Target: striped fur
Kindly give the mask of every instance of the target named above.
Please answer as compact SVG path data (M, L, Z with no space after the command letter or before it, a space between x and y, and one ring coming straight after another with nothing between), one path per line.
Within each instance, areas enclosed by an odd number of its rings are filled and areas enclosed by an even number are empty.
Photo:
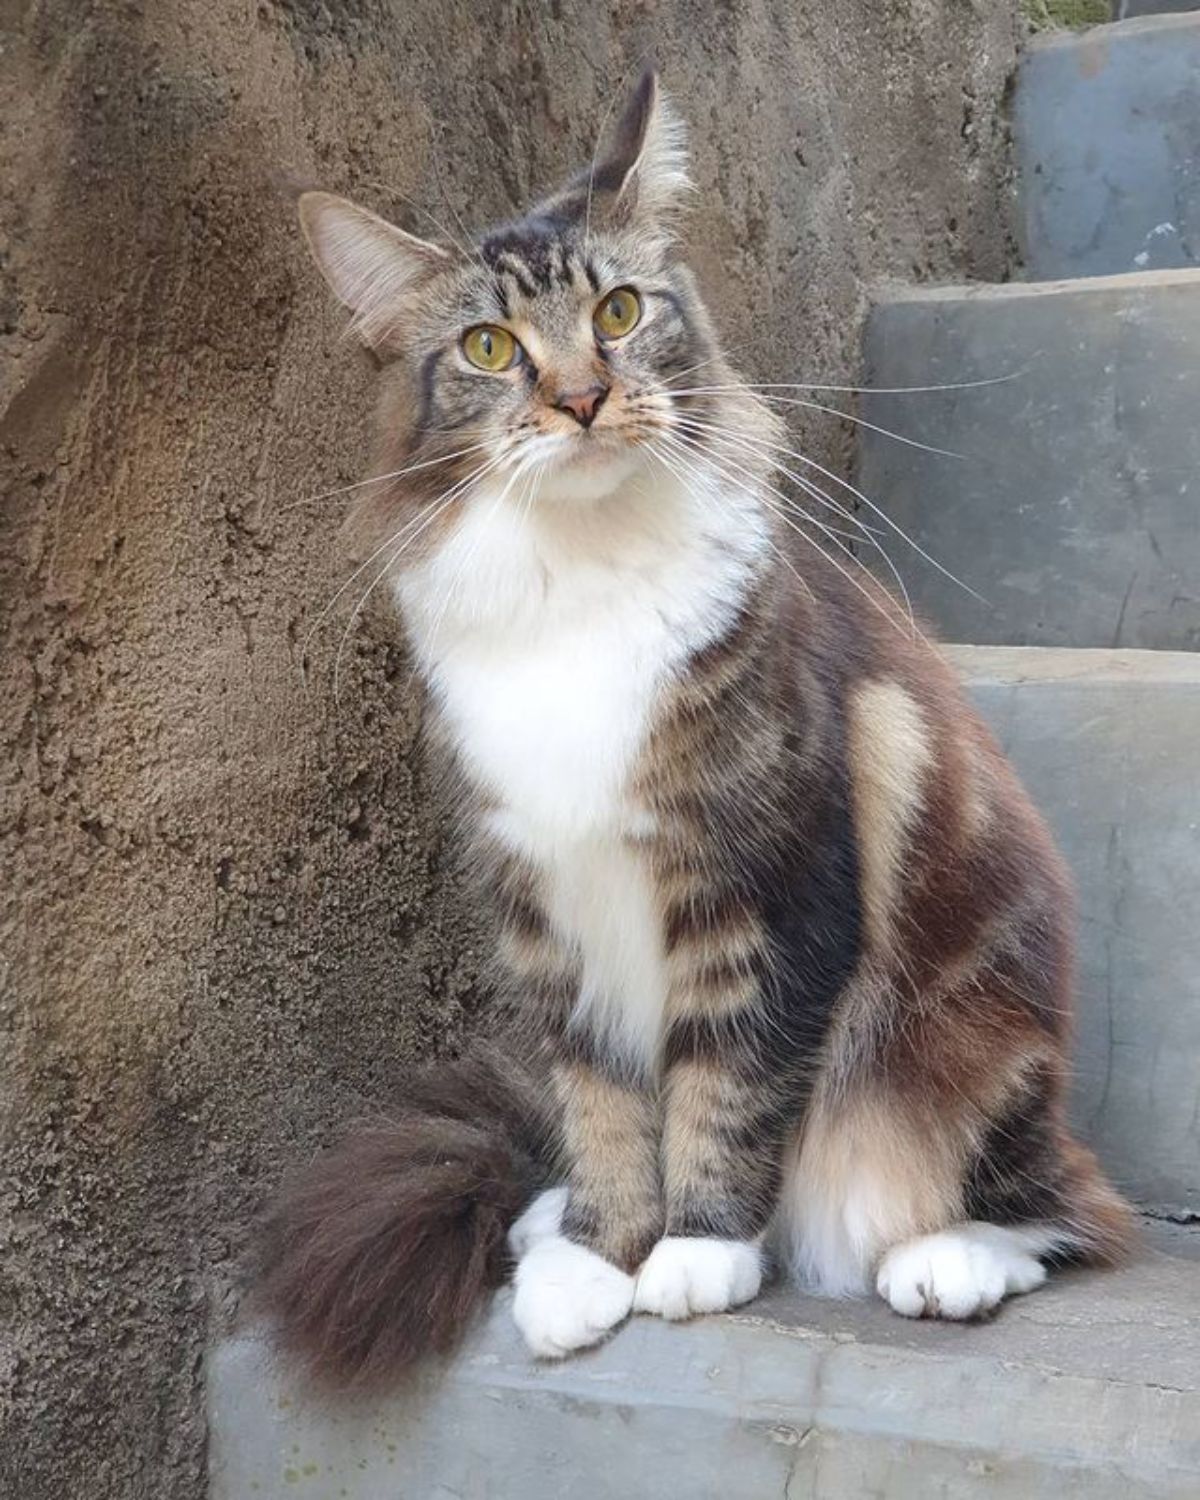
M539 1203L518 1227L517 1318L536 1352L555 1355L595 1340L632 1308L674 1316L730 1304L756 1291L767 1242L804 1283L839 1295L877 1284L898 1310L967 1315L1038 1282L1045 1260L1116 1258L1128 1238L1128 1213L1064 1123L1073 920L1067 878L1042 823L945 664L880 586L806 551L798 578L770 495L775 419L727 365L671 237L685 179L679 130L649 79L640 86L609 154L520 222L489 234L470 257L408 245L351 207L323 197L303 210L318 261L386 362L382 457L390 470L422 464L362 506L429 690L432 717L498 918L496 979L535 1045L558 1138L555 1173L567 1189ZM469 369L455 339L479 321L499 322L520 340L525 358L499 375ZM592 309L612 286L636 287L643 319L612 344L592 335ZM598 388L605 399L586 432L563 409L562 392ZM736 465L706 423L741 435ZM708 392L687 393L679 382L700 364Z

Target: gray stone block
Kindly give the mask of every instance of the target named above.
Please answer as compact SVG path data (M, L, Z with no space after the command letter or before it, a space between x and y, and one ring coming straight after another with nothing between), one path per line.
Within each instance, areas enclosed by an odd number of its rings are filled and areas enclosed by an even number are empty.
M1074 872L1079 892L1079 975L1074 1112L1076 1123L1115 1180L1136 1202L1161 1212L1200 1218L1200 774L1200 656L1188 653L1073 651L953 646L948 652L1051 826Z
M848 1500L867 1495L889 1500L1195 1500L1200 1487L1200 1266L1186 1258L1200 1239L1177 1234L1122 1272L1064 1274L1033 1295L1009 1304L994 1322L959 1326L907 1322L876 1301L839 1304L772 1292L743 1313L678 1326L639 1317L598 1350L557 1365L534 1363L514 1332L506 1293L456 1362L426 1372L402 1396L358 1406L305 1405L251 1339L224 1344L208 1365L210 1500L557 1500L573 1494L592 1500L764 1500Z
M1200 15L1156 15L1074 33L1048 33L1031 44L1018 73L1014 121L1020 175L1022 244L1027 276L1036 280L1196 265L1200 262ZM1142 9L1180 9L1157 4Z
M873 309L866 335L867 384L878 389L863 399L863 417L919 443L955 451L961 458L939 456L864 428L860 447L859 487L934 558L984 598L977 599L916 556L893 535L884 537L917 605L947 639L984 643L1197 649L1200 639L1200 271L1173 271L1058 283L929 289L891 292ZM912 394L885 394L886 388L996 380L1001 383Z

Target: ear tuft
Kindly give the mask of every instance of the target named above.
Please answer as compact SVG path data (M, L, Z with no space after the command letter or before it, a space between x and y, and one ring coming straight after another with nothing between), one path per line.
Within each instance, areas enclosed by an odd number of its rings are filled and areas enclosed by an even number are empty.
M353 328L371 348L387 343L405 299L426 280L451 266L454 257L441 247L408 234L373 213L335 195L318 191L305 191L299 196L297 205L301 226L314 260L335 295L353 313Z
M612 147L601 170L605 184L616 188L616 205L636 225L671 236L675 221L693 185L689 175L685 124L665 98L654 70L649 68L640 79L615 130Z

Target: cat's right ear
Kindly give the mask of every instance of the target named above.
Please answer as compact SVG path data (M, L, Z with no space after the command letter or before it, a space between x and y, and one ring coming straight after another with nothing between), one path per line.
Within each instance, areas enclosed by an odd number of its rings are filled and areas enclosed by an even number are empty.
M393 339L406 302L427 280L452 267L455 256L441 247L408 234L373 213L335 195L319 191L305 191L298 197L297 206L302 230L316 264L335 295L352 312L354 330L369 347L379 349Z

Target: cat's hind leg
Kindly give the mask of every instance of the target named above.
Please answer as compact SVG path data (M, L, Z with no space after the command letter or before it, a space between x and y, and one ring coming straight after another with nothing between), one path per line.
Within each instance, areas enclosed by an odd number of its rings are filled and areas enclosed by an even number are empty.
M1090 1154L1071 1138L1061 1120L1057 1066L1048 1077L1034 1065L1014 1073L990 1115L977 1105L950 1107L944 1098L890 1095L879 1087L850 1100L839 1090L819 1090L786 1174L780 1225L784 1256L801 1286L826 1295L857 1295L874 1289L902 1316L966 1319L989 1313L1009 1296L1032 1291L1044 1282L1049 1267L1074 1262L1110 1263L1120 1258L1131 1232L1128 1210L1104 1180Z
M979 1222L966 1222L892 1246L883 1256L874 1283L879 1294L896 1312L908 1317L937 1317L956 1320L973 1318L990 1312L1009 1296L1034 1290L1046 1279L1047 1270L1038 1255L1056 1250L1056 1236L1052 1230L1020 1229Z

